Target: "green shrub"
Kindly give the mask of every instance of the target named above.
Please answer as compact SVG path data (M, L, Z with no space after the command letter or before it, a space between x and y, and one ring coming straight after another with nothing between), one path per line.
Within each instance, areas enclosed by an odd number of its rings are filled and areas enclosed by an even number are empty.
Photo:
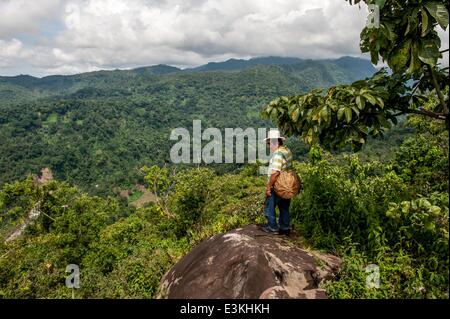
M327 160L320 160L315 165L309 164L303 164L295 165L303 181L303 189L300 195L294 199L291 206L292 218L301 225L304 235L309 238L319 247L334 250L341 244L344 238L349 237L353 242L357 242L366 249L377 247L381 244L375 241L378 239L370 234L376 232L382 221L390 203L404 199L406 195L406 186L400 178L393 172L385 173L380 163L375 162L361 164L355 156L346 157L347 164L343 166L331 163Z
M179 238L185 236L187 233L199 219L205 205L208 193L208 187L214 176L213 170L202 168L200 169L193 169L180 172L174 177L174 189L169 198L169 209L175 214L177 219L175 232Z
M449 152L449 142L448 130L437 134L425 133L418 134L413 137L409 138L402 144L397 152L393 165L395 171L407 182L411 185L415 192L425 194L435 191L442 192L448 192L449 188L449 181L448 166L449 160L448 156Z
M330 298L346 299L371 298L378 298L387 299L398 298L402 299L419 298L448 298L448 261L446 265L447 271L441 272L431 269L427 264L418 262L416 259L402 250L392 250L386 246L378 250L377 256L373 258L369 258L365 253L360 251L356 246L348 245L343 258L343 263L339 272L335 280L324 285ZM369 265L379 267L379 286L372 287L366 283L370 278L371 273Z
M448 271L449 249L449 225L448 221L449 217L449 213L448 202L449 198L447 193L434 193L429 198L423 197L409 201L404 201L398 204L392 202L386 214L389 219L385 226L385 236L389 244L395 248L406 252L418 260L426 264L429 269L436 270L441 272Z
M343 264L336 280L326 284L327 293L332 298L448 298L449 275L448 220L449 216L448 201L448 192L431 192L432 190L448 190L448 156L444 155L447 144L442 142L442 137L428 138L421 133L417 138L405 141L391 166L372 161L363 164L359 162L358 155L335 157L325 154L311 163L294 165L304 181L303 192L292 202L292 216L296 224L300 225L305 237L316 246L340 254L343 258ZM376 288L371 288L365 284L369 274L365 268L371 264L379 267L380 285Z

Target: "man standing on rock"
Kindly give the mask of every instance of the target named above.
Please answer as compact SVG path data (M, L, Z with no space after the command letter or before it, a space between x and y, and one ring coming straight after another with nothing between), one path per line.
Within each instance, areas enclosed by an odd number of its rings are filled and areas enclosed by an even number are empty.
M290 224L289 213L290 199L284 199L277 195L273 188L274 185L281 172L290 168L292 160L292 153L287 147L283 145L285 138L281 136L279 130L270 130L268 136L265 140L270 149L272 156L269 162L268 173L268 181L266 189L266 196L265 215L268 220L268 224L262 228L263 231L274 234L282 234L289 235L290 231ZM275 207L279 207L279 225L277 224Z

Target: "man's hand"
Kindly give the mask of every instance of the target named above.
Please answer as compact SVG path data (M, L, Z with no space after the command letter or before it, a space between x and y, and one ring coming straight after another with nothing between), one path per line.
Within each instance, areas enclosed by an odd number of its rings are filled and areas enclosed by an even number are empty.
M280 171L274 171L271 175L268 183L266 187L266 196L269 197L271 196L271 191L272 187L275 183L280 174Z

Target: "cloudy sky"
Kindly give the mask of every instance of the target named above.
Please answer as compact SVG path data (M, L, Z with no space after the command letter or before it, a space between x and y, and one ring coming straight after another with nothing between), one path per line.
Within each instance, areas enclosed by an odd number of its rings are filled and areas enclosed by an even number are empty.
M128 68L158 64L166 64L182 67L196 66L212 61L221 61L231 58L246 58L271 55L307 58L335 58L345 55L360 56L359 44L359 34L365 23L367 15L366 7L351 6L343 0L102 0L0 0L0 75L29 74L39 76L54 74L70 74L103 69ZM443 47L448 48L448 31L444 41Z

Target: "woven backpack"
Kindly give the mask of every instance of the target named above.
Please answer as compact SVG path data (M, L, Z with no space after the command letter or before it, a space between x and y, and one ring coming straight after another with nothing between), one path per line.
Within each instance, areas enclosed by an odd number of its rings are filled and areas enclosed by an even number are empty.
M296 196L300 192L302 185L301 179L295 171L290 169L290 170L281 171L281 172L274 185L274 190L278 196L284 199L290 199ZM284 154L281 155L285 158Z

